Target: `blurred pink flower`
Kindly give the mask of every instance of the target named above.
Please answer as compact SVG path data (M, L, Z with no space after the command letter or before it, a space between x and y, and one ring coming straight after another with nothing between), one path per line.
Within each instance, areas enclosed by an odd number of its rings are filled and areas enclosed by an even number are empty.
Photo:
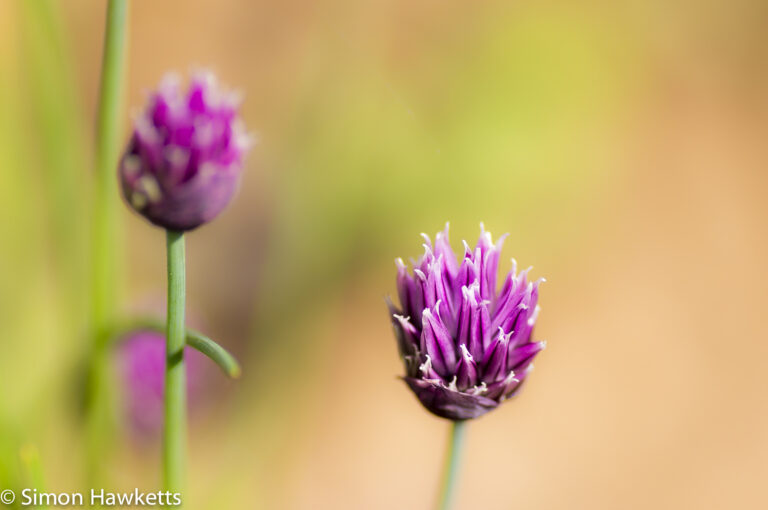
M120 374L120 383L123 396L123 412L133 431L142 436L151 436L158 435L162 427L164 416L165 356L165 335L156 331L148 330L138 330L123 336L117 351L117 355ZM203 381L205 356L188 346L185 350L185 359L187 367L187 388L188 400L191 410L199 403Z

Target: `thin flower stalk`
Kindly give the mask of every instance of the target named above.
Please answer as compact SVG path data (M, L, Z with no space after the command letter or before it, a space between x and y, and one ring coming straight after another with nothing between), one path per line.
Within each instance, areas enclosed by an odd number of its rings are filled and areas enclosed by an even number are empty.
M91 286L91 324L92 349L90 361L88 396L87 472L92 485L98 483L110 436L111 395L108 365L108 336L105 332L114 319L117 307L119 235L117 216L117 184L114 178L114 171L119 155L121 106L125 76L125 65L128 0L109 0L107 4L106 22L96 130L96 165L93 204L93 231L90 280Z

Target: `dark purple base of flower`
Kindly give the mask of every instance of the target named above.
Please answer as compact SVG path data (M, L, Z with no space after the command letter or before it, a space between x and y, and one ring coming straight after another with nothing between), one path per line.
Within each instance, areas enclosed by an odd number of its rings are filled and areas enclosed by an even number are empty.
M425 408L432 413L440 417L455 421L474 419L496 408L500 404L492 399L480 396L471 395L452 390L429 382L422 379L402 377Z
M216 174L209 176L205 179L200 178L184 185L180 185L172 189L161 184L158 189L162 199L155 202L149 202L142 208L137 211L153 224L159 227L182 232L194 230L202 225L211 221L225 209L236 192L239 186L239 175L225 171L221 171ZM128 205L136 209L136 205L131 203L135 185L123 178L123 195Z

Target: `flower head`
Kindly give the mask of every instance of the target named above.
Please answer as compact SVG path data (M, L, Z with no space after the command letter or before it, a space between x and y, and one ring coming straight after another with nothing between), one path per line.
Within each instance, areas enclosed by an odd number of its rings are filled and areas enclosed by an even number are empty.
M436 415L453 420L464 420L478 417L495 408L504 400L516 394L533 367L532 360L545 346L545 342L532 342L531 336L539 310L537 303L540 280L528 282L528 270L517 273L515 260L499 291L497 287L497 269L504 236L494 245L490 233L483 229L474 251L465 241L463 258L458 261L449 243L447 224L445 230L437 234L434 245L425 233L424 254L418 261L414 261L411 275L402 260L397 258L397 286L401 309L389 304L400 353L406 368L405 381L428 410Z
M119 167L119 174L125 198L130 206L153 223L164 228L183 231L193 229L213 219L224 209L234 194L239 184L243 160L250 141L237 115L240 100L238 95L221 88L212 73L198 73L193 76L187 91L182 90L180 80L175 74L164 77L157 91L151 94L147 107L135 120L134 131Z
M150 330L138 330L124 336L117 352L125 410L133 431L142 436L151 436L160 432L163 423L165 376L165 334ZM192 406L198 400L204 363L204 355L189 347L185 347L185 359L187 367L187 390Z

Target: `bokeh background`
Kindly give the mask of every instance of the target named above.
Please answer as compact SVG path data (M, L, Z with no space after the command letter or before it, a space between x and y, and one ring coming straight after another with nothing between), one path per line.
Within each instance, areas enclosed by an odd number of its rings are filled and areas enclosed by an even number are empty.
M169 0L132 2L123 135L127 139L131 113L166 71L208 66L245 93L243 116L260 141L250 156L240 196L222 217L188 237L189 314L242 360L246 374L236 383L211 370L192 414L188 509L424 509L433 503L448 424L426 413L396 376L402 372L382 299L394 290L394 257L420 254L420 232L434 233L450 220L453 243L476 240L480 220L495 234L510 233L504 253L546 278L537 336L550 342L522 396L471 425L458 505L463 509L760 509L768 507L768 327L765 320L768 303L768 72L767 3L760 1L439 1ZM84 490L83 363L89 351L87 305L95 115L105 12L104 1L1 0L0 19L0 487L21 487L37 476L47 491ZM120 230L120 307L124 313L164 307L164 234L121 207ZM103 457L108 489L159 488L159 442L118 426Z

